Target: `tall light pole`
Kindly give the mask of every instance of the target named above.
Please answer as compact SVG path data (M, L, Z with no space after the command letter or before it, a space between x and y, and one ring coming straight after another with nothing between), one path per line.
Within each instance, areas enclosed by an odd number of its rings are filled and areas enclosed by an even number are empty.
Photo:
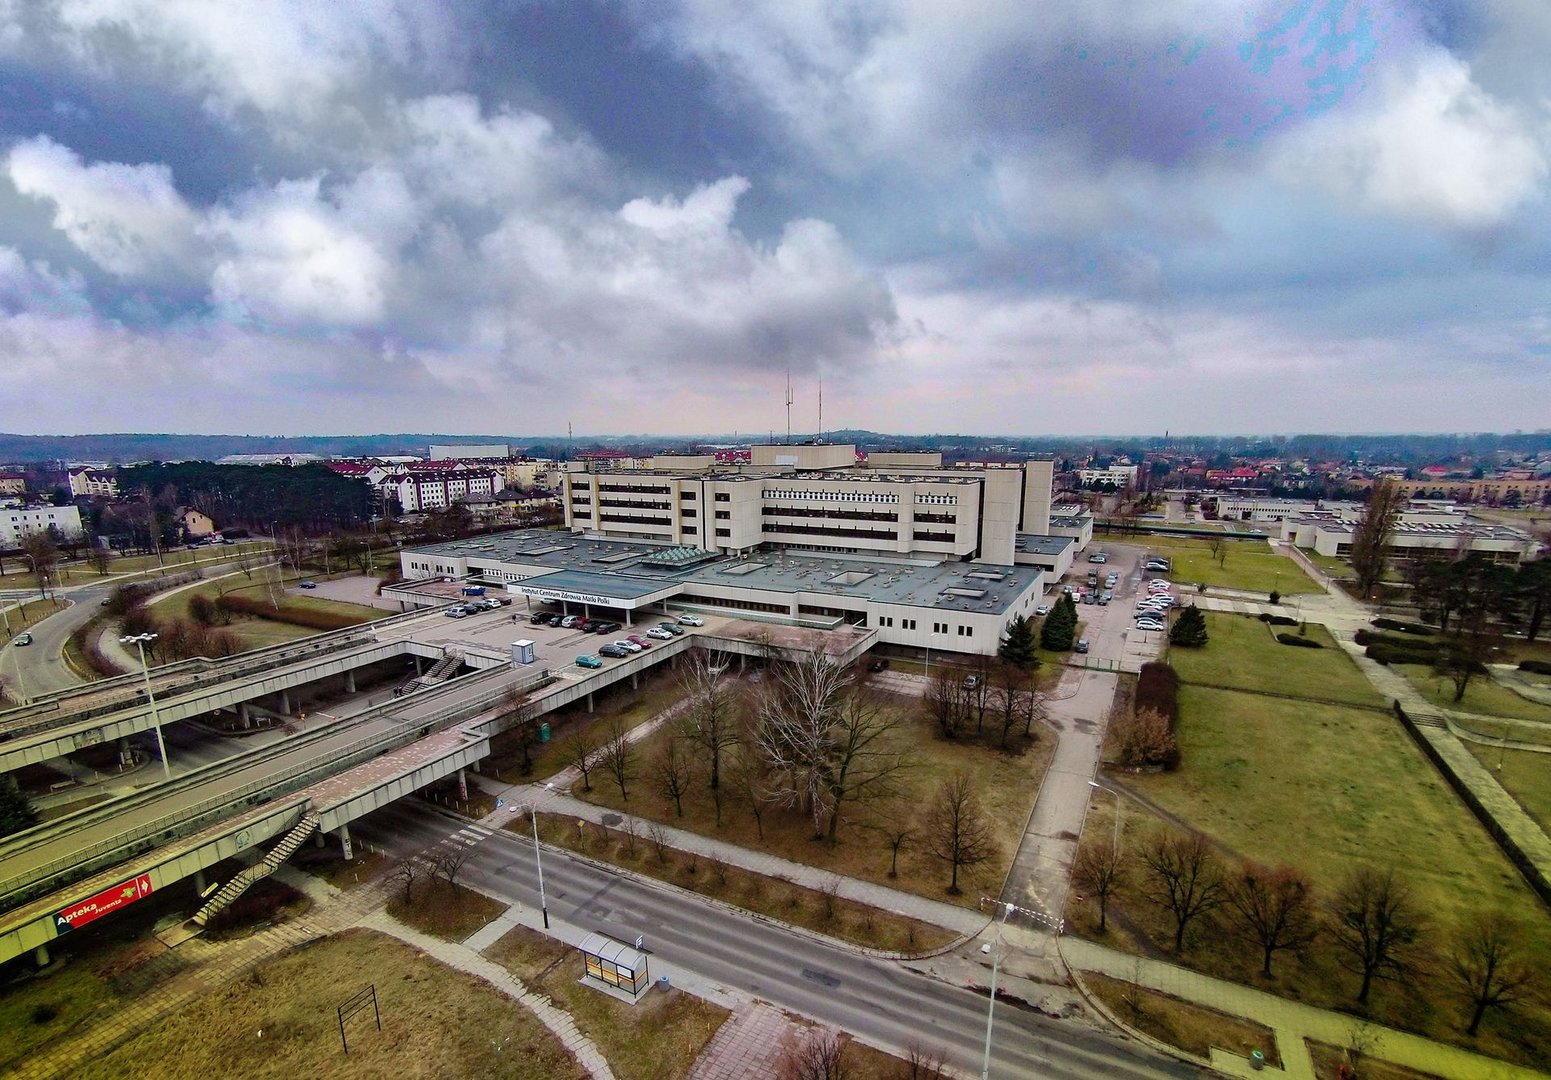
M997 938L993 963L983 1057L981 1080L989 1080L995 1003L1000 961L1005 950L1002 932L1010 915L1016 911L1059 936L1064 926L1063 921L1042 911L1037 911L994 898L982 897L982 906L988 903L1001 908L1004 914L997 927Z
M122 644L136 643L142 668L146 692L152 715L153 723L164 772L164 779L170 781L170 765L160 722L159 711L152 690L144 648L146 642L154 640L158 635L154 633L142 633L144 634L124 636L119 639Z
M541 848L537 831L536 804L530 803L512 807L515 809L525 809L529 815L532 826L532 834L540 895L543 924L546 930L550 928L541 857Z

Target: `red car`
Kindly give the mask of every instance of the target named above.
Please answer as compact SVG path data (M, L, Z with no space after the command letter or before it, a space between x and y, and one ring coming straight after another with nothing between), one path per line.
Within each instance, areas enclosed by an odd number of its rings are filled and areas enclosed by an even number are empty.
M651 642L647 639L639 635L627 635L627 640L639 646L644 650L650 648Z

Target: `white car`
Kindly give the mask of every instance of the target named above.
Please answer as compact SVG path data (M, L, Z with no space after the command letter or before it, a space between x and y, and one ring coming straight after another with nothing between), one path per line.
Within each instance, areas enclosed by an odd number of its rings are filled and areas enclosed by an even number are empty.
M690 614L683 614L678 619L679 624L695 627L702 627L706 624L700 617Z
M1137 629L1145 631L1163 631L1165 628L1165 624L1159 621L1151 619L1138 619L1136 623Z
M632 653L638 653L642 651L642 647L634 642L624 639L620 639L610 643L617 648L624 649Z
M669 631L660 627L653 627L645 632L645 636L657 640L671 640L674 635Z
M1148 592L1162 593L1171 592L1172 587L1169 583L1163 582L1154 582L1147 586Z

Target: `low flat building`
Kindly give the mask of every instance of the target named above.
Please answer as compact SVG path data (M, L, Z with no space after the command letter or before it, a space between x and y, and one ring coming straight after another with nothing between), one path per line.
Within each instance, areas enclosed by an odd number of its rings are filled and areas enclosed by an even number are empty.
M828 555L768 547L727 555L688 545L674 547L527 530L402 550L403 593L384 591L412 607L413 583L435 577L476 580L529 598L531 606L553 605L577 613L637 623L685 611L704 611L778 625L825 629L849 626L875 629L881 643L970 654L994 654L1011 619L1031 615L1043 598L1046 576L1042 567Z
M1408 559L1436 555L1448 555L1466 552L1485 555L1501 562L1517 564L1538 554L1541 546L1535 538L1522 530L1472 519L1458 513L1439 513L1414 512L1402 515L1394 528L1389 547L1393 558ZM1344 557L1350 554L1360 517L1337 510L1321 510L1289 517L1282 525L1282 538L1300 547L1333 557Z

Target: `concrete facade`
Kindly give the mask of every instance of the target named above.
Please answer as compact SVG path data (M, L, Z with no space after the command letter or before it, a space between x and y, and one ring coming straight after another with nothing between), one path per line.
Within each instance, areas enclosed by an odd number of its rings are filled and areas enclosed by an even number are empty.
M37 533L43 533L53 529L58 535L67 536L81 534L82 526L79 511L75 506L55 507L17 507L0 509L0 548L19 548L25 537Z

